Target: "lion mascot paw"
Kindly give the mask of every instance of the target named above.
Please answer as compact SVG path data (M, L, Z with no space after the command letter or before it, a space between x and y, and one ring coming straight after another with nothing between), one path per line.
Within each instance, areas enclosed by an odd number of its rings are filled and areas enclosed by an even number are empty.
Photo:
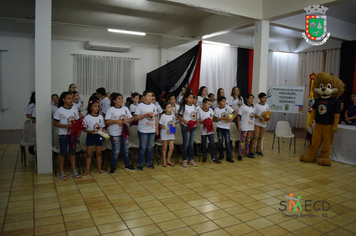
M345 85L341 80L325 72L321 72L317 74L311 90L314 92L316 98L311 115L309 123L309 126L312 126L315 119L315 122L312 139L312 144L308 151L307 155L304 154L300 156L300 161L307 162L316 162L320 165L329 166L331 165L330 154L331 145L334 137L334 133L337 132L338 124L340 116L341 103L338 97L343 94ZM317 162L317 155L320 149L321 146L321 156Z

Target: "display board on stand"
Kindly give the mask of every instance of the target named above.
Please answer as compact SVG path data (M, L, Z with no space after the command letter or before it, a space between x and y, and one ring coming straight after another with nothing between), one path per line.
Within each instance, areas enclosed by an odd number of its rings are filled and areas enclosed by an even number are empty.
M267 92L267 103L269 106L271 112L292 113L303 114L303 107L304 91L304 87L288 87L274 86L269 88Z

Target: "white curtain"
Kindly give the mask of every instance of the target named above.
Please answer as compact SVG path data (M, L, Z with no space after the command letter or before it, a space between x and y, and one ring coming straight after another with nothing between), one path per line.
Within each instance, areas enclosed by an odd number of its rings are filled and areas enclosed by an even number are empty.
M268 80L268 84L267 82L268 87L275 86L302 86L302 81L300 80L298 63L299 65L299 55L294 53L269 52L269 63ZM268 130L274 130L276 126L277 122L281 120L289 122L292 128L296 126L296 122L298 114L283 113L273 112L272 118L267 127Z
M327 53L325 65L325 72L332 74L336 77L339 78L340 62L341 50L339 49L336 49L332 50L327 50L326 53Z
M314 52L309 52L299 53L299 61L300 79L302 83L301 85L305 87L303 105L304 109L304 113L298 117L296 126L299 128L306 128L307 124L307 112L306 110L308 106L309 95L310 87L310 75L313 73L317 74L318 73L323 71L323 62L324 52L322 51L312 51Z
M200 82L200 86L206 86L209 93L214 93L216 99L217 96L216 93L219 88L223 88L225 91L225 96L229 97L232 87L236 85L237 67L237 47L229 47L217 45L205 44L203 42L202 48L201 67Z
M72 54L74 58L74 82L77 86L77 89L83 97L84 103L85 104L93 93L95 93L96 89L100 87L104 87L108 93L117 92L124 95L129 95L130 91L134 91L134 74L135 58L127 58L104 56L77 54Z

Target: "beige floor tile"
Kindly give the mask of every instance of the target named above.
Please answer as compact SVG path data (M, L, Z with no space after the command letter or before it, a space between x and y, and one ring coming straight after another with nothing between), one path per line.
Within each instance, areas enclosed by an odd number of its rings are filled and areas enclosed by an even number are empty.
M65 228L64 223L59 223L61 224L57 224L49 225L45 226L35 227L35 234L38 235L42 235L56 233L65 231Z
M161 231L156 225L149 225L141 227L140 227L132 229L131 228L132 233L136 236L141 236L150 235L158 233L162 232Z
M202 213L204 213L212 211L219 210L220 208L214 204L207 204L209 205L204 205L196 207L194 208L196 209Z
M117 222L121 222L122 221L121 217L117 214L113 214L115 215L101 216L93 218L94 221L97 226L100 225L111 223Z
M340 215L338 216L336 216L328 219L328 221L339 226L340 227L342 227L353 222L353 221L347 218Z
M67 222L76 221L80 220L91 219L91 216L89 212L78 212L80 213L67 214L63 215L64 221Z
M229 216L229 217L222 218L214 220L212 221L221 227L222 228L223 228L234 225L239 224L242 222L233 216Z
M4 233L5 232L17 230L29 228L33 228L34 227L34 223L33 220L28 220L24 221L20 221L8 223L5 223L5 224L3 228Z
M63 219L62 215L57 215L59 216L55 216L43 218L37 218L35 219L35 223L36 227L38 226L42 226L54 224L58 224L63 223Z
M305 227L307 228L298 229L300 230L293 231L293 235L294 234L298 236L303 236L307 235L314 236L322 235L323 233L310 227Z
M252 220L245 223L247 224L256 230L258 230L274 225L274 223L264 218L260 218L258 219Z
M202 234L208 232L213 231L220 228L218 225L213 222L209 221L211 222L206 222L190 226L197 234Z
M3 232L2 236L30 236L34 235L34 229L32 228L28 228L26 229L18 230L6 232Z
M150 217L157 225L158 223L174 220L179 218L176 215L171 212L168 212L164 213L156 215L150 216Z
M328 233L325 235L332 236L341 236L339 235L346 236L350 236L355 235L355 232L351 232L345 229L341 228L340 228L336 230Z
M224 208L224 210L232 215L240 214L246 212L247 212L251 211L247 208L241 205L237 206L236 206L228 208Z
M306 227L307 225L295 219L293 219L288 221L278 224L280 225L278 226L280 226L289 231L295 231L302 228Z
M155 223L148 217L141 217L143 218L139 218L128 220L126 220L124 221L126 225L130 228L135 228L148 225Z
M138 210L136 211L128 212L124 213L120 213L120 217L124 220L127 220L139 218L145 217L148 215L142 210Z
M187 217L189 216L201 214L201 213L193 208L187 208L189 209L185 209L174 211L172 212L180 218Z
M130 204L132 205L120 206L115 207L116 211L121 214L122 213L133 211L141 210L141 208L136 204ZM152 209L154 208L149 208ZM148 210L150 209L145 209Z
M8 215L7 214L5 223L9 223L21 221L33 220L33 214L23 213L25 214L12 215ZM3 222L2 220L1 222Z
M226 236L231 235L222 229L218 229L218 230L213 231L201 234L203 236Z
M199 215L195 215L187 217L181 218L181 220L183 220L186 224L190 226L196 224L198 224L204 222L209 221L211 220L202 214Z
M152 216L165 213L170 212L170 211L167 207L163 206L158 207L152 208L151 208L143 210L145 211L145 212L148 216Z
M262 229L257 232L259 232L263 235L270 236L275 236L284 235L288 233L288 231L281 227L277 225L273 225Z
M85 220L71 221L65 223L67 232L68 231L71 231L79 229L94 227L95 226L93 220L91 219L83 219Z
M36 220L38 218L44 218L54 216L62 215L62 213L60 209L50 209L52 210L47 210L35 212L35 216Z
M90 211L90 213L92 217L96 217L108 215L112 215L117 213L114 208L105 208L107 209L103 209Z
M96 227L89 227L91 228L86 228L74 230L72 231L68 231L68 236L94 236L99 235L99 233Z
M242 223L243 224L240 224L228 227L224 229L226 231L232 235L241 235L249 233L255 231L254 229L246 224Z
M188 227L183 227L185 228L181 228L165 232L166 235L168 236L172 236L181 235L188 236L197 235L192 229Z
M119 231L127 229L126 224L125 226L124 222L113 222L115 223L106 224L97 226L101 235L102 234L113 232Z
M130 236L134 235L129 231L131 230L122 230L124 231L120 231L109 233L103 235L107 236Z
M242 222L246 222L257 219L261 218L262 217L258 214L252 211L247 211L249 212L246 212L234 215L234 216Z
M169 231L175 229L182 228L187 226L183 221L179 219L175 219L175 220L168 221L160 223L157 224L159 228L163 230L164 231Z
M230 216L230 214L223 210L217 210L215 211L208 212L203 214L209 218L209 219L214 220L222 218L229 216Z

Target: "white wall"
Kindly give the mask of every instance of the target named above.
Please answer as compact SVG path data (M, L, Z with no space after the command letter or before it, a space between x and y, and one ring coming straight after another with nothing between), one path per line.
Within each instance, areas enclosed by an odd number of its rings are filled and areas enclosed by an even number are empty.
M8 50L8 52L1 52L0 86L0 130L13 129L21 129L25 120L26 109L30 97L31 91L35 91L34 76L34 45L31 37L5 36L0 36L0 44L2 50ZM159 67L159 50L155 48L136 46L132 46L131 50L127 53L120 53L96 51L89 51L84 48L84 42L54 39L52 41L52 89L51 93L55 93L59 94L68 89L69 84L73 82L73 60L71 54L75 53L117 56L141 58L135 62L135 90L141 92L145 89L146 81L146 73L147 73ZM51 98L48 98L49 103Z

